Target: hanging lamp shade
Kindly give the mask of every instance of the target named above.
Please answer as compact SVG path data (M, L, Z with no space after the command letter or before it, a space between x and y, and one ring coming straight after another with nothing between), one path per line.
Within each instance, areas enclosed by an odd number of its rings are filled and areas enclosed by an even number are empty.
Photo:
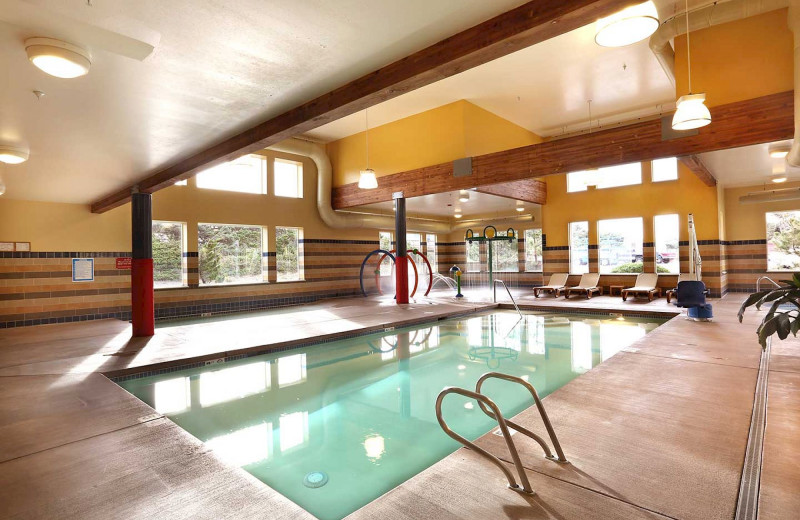
M711 115L708 108L704 104L705 98L705 94L688 94L679 98L677 102L677 109L673 117L672 124L673 130L680 131L695 129L705 126L711 123Z
M361 170L358 185L359 188L364 189L374 189L378 187L377 179L374 170L367 168L368 169Z
M658 13L656 7L652 1L648 1L641 4L628 7L610 16L601 19L596 22L596 31L595 40L598 45L605 47L619 47L629 45L646 39L658 29L659 25Z

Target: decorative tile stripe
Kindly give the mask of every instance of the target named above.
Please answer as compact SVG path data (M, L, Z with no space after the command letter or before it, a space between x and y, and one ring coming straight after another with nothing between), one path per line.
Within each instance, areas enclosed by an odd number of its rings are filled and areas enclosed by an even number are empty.
M543 246L543 251L567 251L569 250L569 246L545 246L544 248Z
M326 239L317 239L306 238L298 240L300 243L307 244L338 244L361 245L365 245L378 246L380 241L376 240L348 240Z
M262 252L262 258L276 257L276 252Z
M187 251L189 252L183 252L182 255L185 258L197 258L199 257L199 253L197 252Z
M0 259L32 259L55 258L104 258L129 257L133 254L129 252L1 252Z

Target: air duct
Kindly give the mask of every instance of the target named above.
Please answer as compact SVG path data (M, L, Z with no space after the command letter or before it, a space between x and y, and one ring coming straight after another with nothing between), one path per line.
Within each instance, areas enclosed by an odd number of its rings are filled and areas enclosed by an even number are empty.
M800 188L784 188L786 189L781 189L749 193L739 198L739 204L753 204L779 201L800 200Z
M291 138L271 146L267 149L307 157L314 161L317 169L317 207L320 217L329 227L339 229L344 228L357 229L361 228L376 229L395 229L394 215L382 215L337 211L332 208L331 194L332 190L332 166L323 145L310 141L296 138ZM408 218L408 231L427 232L441 234L446 234L456 230L468 227L471 221L465 221L453 224L447 222L422 219ZM532 222L532 215L522 215L498 220L497 225L509 225Z
M794 93L794 113L795 129L794 140L791 149L786 157L788 164L795 167L800 166L800 99L797 98L800 96L800 0L791 0L788 13L788 25L793 34Z

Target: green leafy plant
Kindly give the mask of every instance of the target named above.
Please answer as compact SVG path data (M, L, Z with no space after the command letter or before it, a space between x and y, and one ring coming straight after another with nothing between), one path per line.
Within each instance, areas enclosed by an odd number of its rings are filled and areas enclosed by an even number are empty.
M770 303L770 308L756 331L762 348L766 348L767 339L776 333L781 340L786 339L790 333L796 336L800 326L800 274L795 273L791 280L781 280L785 285L781 287L758 292L750 295L741 306L738 313L739 322L741 323L746 309L753 306L759 311L764 304ZM781 310L781 306L789 306L789 310Z
M621 274L642 273L643 271L643 263L625 263L627 264L622 264L614 268L611 272L616 274L617 273ZM657 266L657 273L669 273L669 270L661 266Z

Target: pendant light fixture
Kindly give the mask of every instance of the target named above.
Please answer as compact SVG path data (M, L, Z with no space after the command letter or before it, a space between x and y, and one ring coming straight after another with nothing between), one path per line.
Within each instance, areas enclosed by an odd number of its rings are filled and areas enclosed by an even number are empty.
M696 94L692 94L691 75L690 42L689 13L688 0L686 0L685 5L686 28L687 64L689 94L682 96L677 100L677 108L672 121L672 129L678 131L690 130L702 127L711 123L711 115L708 109L704 104L705 98L705 93Z
M369 143L368 134L369 130L368 117L368 109L365 109L365 134L366 156L366 168L360 171L360 175L358 185L359 188L364 189L374 189L378 187L378 185L375 173L369 166Z
M599 45L605 47L619 47L628 45L638 42L647 38L655 32L659 26L658 12L653 1L648 1L641 4L628 7L610 16L597 20L595 42Z

